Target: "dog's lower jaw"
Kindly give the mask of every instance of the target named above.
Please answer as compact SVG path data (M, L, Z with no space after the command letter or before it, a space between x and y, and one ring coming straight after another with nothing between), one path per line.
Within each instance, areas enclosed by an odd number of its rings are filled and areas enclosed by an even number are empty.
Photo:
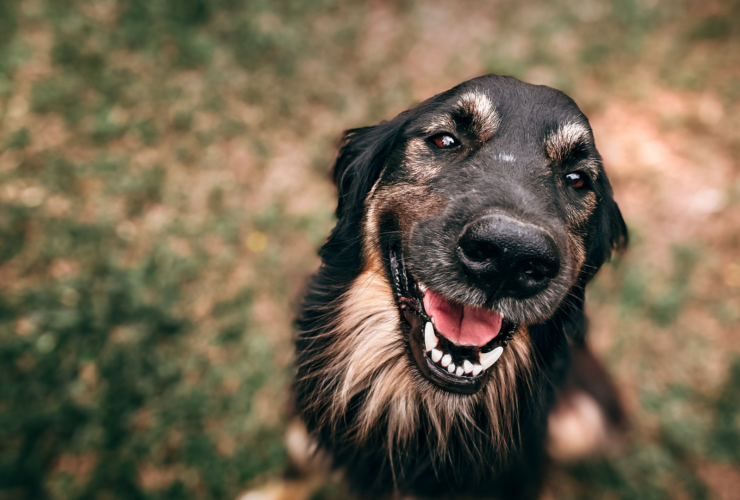
M417 370L430 382L445 391L461 394L470 395L477 393L488 381L490 373L489 369L498 361L517 329L517 325L503 319L491 311L484 313L499 320L498 325L482 329L489 330L490 340L483 345L461 345L453 343L434 327L434 310L427 310L426 304L436 308L436 312L446 318L443 307L450 302L438 296L422 283L418 282L407 270L401 253L394 247L388 252L389 272L392 282L400 317L403 336L406 340L410 356L415 363ZM464 313L463 306L458 306L461 321ZM460 329L460 323L455 323Z
M333 319L324 313L325 322L303 333L299 345L296 390L299 412L322 448L331 454L336 465L344 469L355 490L372 491L375 496L398 490L423 498L441 492L496 497L494 492L513 487L510 478L522 475L520 482L532 481L527 477L537 467L542 454L546 416L526 405L531 397L548 408L552 390L535 361L537 356L528 331L522 331L498 363L491 367L491 379L474 395L463 395L446 392L422 377L409 355L392 289L380 267L370 267L351 282L336 305L338 313Z

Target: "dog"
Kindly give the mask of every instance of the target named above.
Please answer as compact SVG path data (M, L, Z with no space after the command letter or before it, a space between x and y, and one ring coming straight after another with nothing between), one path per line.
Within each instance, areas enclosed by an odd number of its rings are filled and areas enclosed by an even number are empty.
M358 498L407 498L536 499L540 493L553 439L548 437L562 414L580 407L573 395L586 395L607 424L622 425L624 417L615 389L586 343L585 287L612 253L627 246L628 233L595 144L589 122L572 99L552 88L524 83L512 77L487 75L462 83L378 125L346 131L332 174L338 190L337 223L320 251L321 265L308 286L296 339L297 372L293 388L295 410L316 453L341 473ZM592 431L575 426L574 438Z

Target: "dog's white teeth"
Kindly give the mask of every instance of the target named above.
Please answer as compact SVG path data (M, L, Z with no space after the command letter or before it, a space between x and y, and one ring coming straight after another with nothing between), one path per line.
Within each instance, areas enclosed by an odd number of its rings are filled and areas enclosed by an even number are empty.
M487 353L480 353L480 362L483 369L487 369L491 367L499 358L503 352L503 347L500 346Z
M433 323L427 322L425 326L425 343L426 351L430 351L434 349L438 344L438 340L434 332Z
M417 282L417 285L419 289L422 293L425 293L427 289L426 285L422 284L424 283Z
M465 376L476 377L483 372L495 364L503 353L504 348L500 346L487 353L479 353L479 364L466 359L460 360L462 364L457 364L453 363L452 355L444 352L439 346L440 340L437 336L431 322L426 322L424 329L424 336L426 352L433 362L444 368L451 374L461 377Z

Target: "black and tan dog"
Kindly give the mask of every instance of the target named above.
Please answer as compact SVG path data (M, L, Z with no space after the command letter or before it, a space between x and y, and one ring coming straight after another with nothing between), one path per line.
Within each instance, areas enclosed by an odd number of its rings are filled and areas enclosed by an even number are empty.
M551 88L527 84L509 77L491 75L471 80L426 101L377 126L347 131L334 171L339 197L336 226L321 251L322 265L307 291L297 343L297 377L294 387L297 411L318 447L342 471L355 492L362 498L536 498L540 489L546 454L548 418L558 397L580 389L601 405L600 410L612 423L622 419L612 388L585 346L584 288L613 250L626 244L627 234L586 117L569 97ZM584 360L573 370L572 359Z

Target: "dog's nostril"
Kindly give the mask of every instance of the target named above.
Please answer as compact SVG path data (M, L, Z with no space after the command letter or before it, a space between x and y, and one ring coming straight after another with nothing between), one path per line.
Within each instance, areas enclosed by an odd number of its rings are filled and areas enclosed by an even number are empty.
M542 282L554 278L557 273L559 266L556 267L555 263L537 260L529 260L522 267L522 272L526 277L526 278L535 282Z
M542 266L537 266L534 262L530 261L524 265L523 271L528 277L536 281L542 280L545 276L543 271Z
M461 243L461 248L470 259L479 262L489 262L495 259L499 256L499 250L495 245L485 242L473 241L463 245Z

